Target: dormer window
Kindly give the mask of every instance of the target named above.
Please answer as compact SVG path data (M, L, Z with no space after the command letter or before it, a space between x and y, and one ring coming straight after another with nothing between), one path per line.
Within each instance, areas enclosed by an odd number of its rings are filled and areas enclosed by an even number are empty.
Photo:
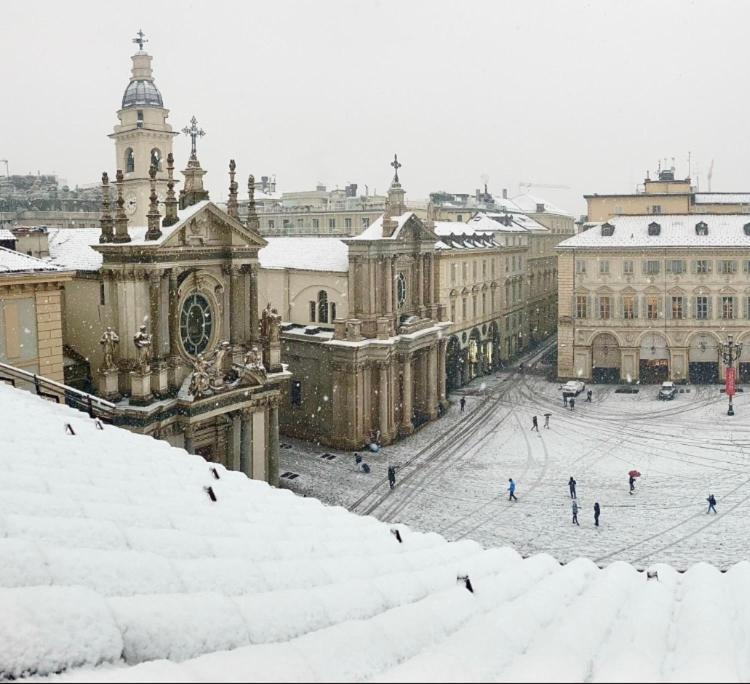
M701 236L708 236L708 226L705 222L701 221L696 224L695 229L696 235Z
M537 203L536 206L536 213L544 213L545 211L545 205L542 203Z
M750 236L750 223L748 223L743 226L743 228L744 234Z
M615 226L609 223L604 223L601 228L601 235L605 237L613 236Z
M648 236L659 236L661 231L661 226L657 222L653 222L648 225Z

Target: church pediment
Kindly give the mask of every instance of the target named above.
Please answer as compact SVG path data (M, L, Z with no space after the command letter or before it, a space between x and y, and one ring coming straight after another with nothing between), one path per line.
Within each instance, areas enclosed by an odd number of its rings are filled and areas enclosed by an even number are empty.
M261 236L219 208L211 202L207 202L204 206L183 220L179 221L161 241L162 246L170 248L189 246L228 246L261 248L267 244Z
M397 239L402 242L420 242L425 241L432 242L436 242L440 239L431 231L427 227L416 215L412 214L404 224L398 234Z

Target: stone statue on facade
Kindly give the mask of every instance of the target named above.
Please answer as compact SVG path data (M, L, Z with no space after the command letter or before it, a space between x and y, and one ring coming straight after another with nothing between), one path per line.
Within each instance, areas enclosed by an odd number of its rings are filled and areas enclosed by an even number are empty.
M104 358L101 370L105 372L116 370L117 368L115 361L116 346L119 344L119 337L111 327L107 327L100 340L100 343L103 347Z
M145 325L141 325L138 334L133 337L136 350L136 369L143 374L149 372L149 364L151 357L151 352L152 336L148 333Z
M189 392L195 399L201 398L211 393L212 368L212 364L202 353L198 355L193 363L193 372L190 379Z
M213 388L218 390L223 388L227 379L225 369L225 365L227 357L231 352L231 348L228 341L224 339L217 347L212 356L212 367L211 372Z
M265 384L266 380L266 370L263 361L263 353L255 345L244 354L243 365L240 369L240 381L249 382L259 385Z
M262 312L260 325L261 329L261 337L267 339L269 338L270 329L271 313L272 308L269 301L266 306Z
M245 366L253 368L264 368L262 352L256 347L258 346L254 346L249 350L245 354L243 361Z

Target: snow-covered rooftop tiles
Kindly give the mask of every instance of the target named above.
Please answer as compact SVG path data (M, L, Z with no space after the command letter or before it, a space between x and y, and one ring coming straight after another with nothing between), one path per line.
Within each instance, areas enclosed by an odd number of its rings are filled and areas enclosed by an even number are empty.
M750 214L681 214L679 215L653 215L619 216L610 218L607 223L614 227L612 234L608 236L602 227L606 223L589 223L591 227L558 244L558 249L583 248L638 248L661 247L686 248L730 248L735 247L750 248L750 234L746 233L744 226L750 224ZM707 224L707 234L699 234L695 226L699 223ZM653 222L659 225L658 234L649 235L649 227Z
M9 230L5 228L0 228L0 240L5 241L15 241L16 239L15 235Z
M544 206L543 213L547 213L556 214L564 216L571 216L571 214L565 210L544 199L529 193L526 193L513 197L513 202L524 212L537 213L540 206Z
M0 384L0 414L4 417L0 476L0 676L6 678L63 673L47 681L518 681L677 681L682 680L747 681L750 677L746 635L750 627L750 563L740 563L724 574L702 563L681 575L662 565L653 581L623 562L602 569L583 559L562 566L546 554L524 560L510 548L485 550L471 541L448 543L436 534L421 534L400 526L401 544L387 525L267 486L154 439L109 426L100 431L87 415ZM212 502L204 488L211 486L218 501ZM68 422L76 435L65 434Z
M384 237L383 232L383 215L377 219L367 228L356 236L348 239L353 240L360 240L397 239L402 228L411 217L416 215L413 212L409 211L395 218L397 222L397 227L390 237Z
M696 193L694 197L696 204L750 204L750 193Z
M42 272L53 272L61 269L47 262L4 247L0 247L0 276L7 273Z
M295 269L319 271L348 272L348 245L339 238L313 237L269 237L265 239L269 244L259 250L258 256L261 267L267 269Z

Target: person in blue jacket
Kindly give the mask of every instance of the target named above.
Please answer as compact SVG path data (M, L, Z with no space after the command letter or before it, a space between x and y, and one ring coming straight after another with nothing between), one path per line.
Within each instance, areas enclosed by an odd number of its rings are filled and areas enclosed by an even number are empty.
M515 494L516 485L513 479L509 477L509 486L507 491L509 492L509 501L512 500L516 501L518 500Z

